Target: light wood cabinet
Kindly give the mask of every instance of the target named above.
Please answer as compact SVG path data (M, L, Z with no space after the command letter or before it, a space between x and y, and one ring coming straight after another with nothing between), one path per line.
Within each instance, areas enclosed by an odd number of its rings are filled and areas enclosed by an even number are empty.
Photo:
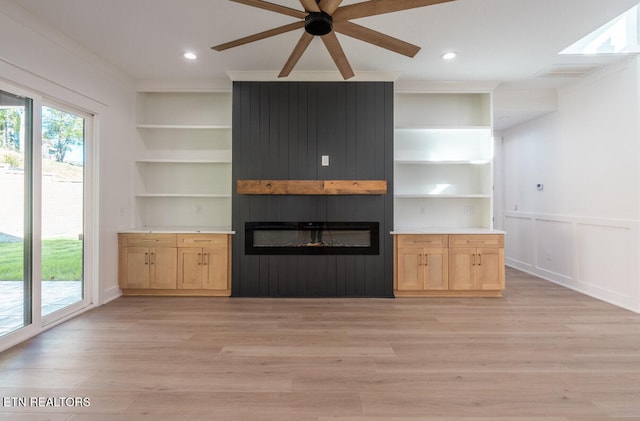
M132 234L125 237L120 237L119 241L120 245L119 256L120 261L119 274L119 284L122 289L163 289L176 287L176 279L177 257L175 236L165 235Z
M504 252L503 235L457 235L451 236L450 247L450 261L449 286L451 290L468 290L491 291L502 290L505 284L504 263Z
M504 234L476 234L436 235L402 234L395 236L395 246L394 291L396 296L500 296L505 286L504 261Z
M188 290L199 289L225 292L230 292L229 285L229 247L227 235L178 235L178 289Z
M119 233L119 285L125 295L193 295L230 296L230 234L153 234Z
M409 291L448 290L448 258L447 235L413 235L411 236L398 236L397 241L397 268L398 272L396 290L402 292Z

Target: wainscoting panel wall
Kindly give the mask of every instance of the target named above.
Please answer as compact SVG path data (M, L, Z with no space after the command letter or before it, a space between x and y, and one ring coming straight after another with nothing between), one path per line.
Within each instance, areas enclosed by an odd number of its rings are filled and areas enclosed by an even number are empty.
M393 228L393 84L387 82L235 82L233 89L233 228L236 232L233 243L232 296L273 297L389 297L393 296L393 252L390 232ZM379 222L380 253L376 255L245 255L245 223L254 221ZM325 196L285 195L239 195L235 188L237 180L386 180L388 189L386 194ZM322 166L322 156L328 156L329 166Z
M638 225L636 221L615 219L602 219L572 216L548 215L505 211L505 228L507 235L505 254L505 264L622 307L638 312L637 302L640 295L640 285L629 283L628 279L637 279L640 268L633 250L637 250L638 236Z

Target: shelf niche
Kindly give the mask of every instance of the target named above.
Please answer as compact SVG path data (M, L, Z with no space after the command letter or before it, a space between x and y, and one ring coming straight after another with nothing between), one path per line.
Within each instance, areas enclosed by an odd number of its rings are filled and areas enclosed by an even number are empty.
M491 122L491 93L396 93L395 98L394 159L394 229L415 228L476 228L493 229L493 156L494 152Z
M227 230L231 229L232 159L231 92L208 92L146 91L137 93L137 107L134 193L136 210L135 228L192 229L205 229L213 228Z

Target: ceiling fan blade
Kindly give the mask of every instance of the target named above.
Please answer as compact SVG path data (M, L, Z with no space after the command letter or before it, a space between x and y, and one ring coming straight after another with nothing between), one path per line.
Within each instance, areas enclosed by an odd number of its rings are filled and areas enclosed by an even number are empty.
M300 0L300 2L304 8L307 12L320 12L321 10L318 4L315 0Z
M232 41L211 47L213 50L220 51L235 47L284 33L305 27L303 21L299 21L286 25L255 34Z
M289 75L293 69L312 40L314 36L306 32L304 32L291 54L278 76L279 77L285 77Z
M351 22L347 21L334 23L334 30L343 34L360 40L389 50L409 57L414 57L419 51L421 47L409 43Z
M333 31L321 37L322 40L339 70L342 76L345 80L350 78L355 75L338 40L334 32Z
M234 2L267 10L283 14L301 19L305 18L306 14L305 12L280 5L261 0L229 0Z
M334 22L347 20L383 14L427 6L454 1L456 0L371 0L341 7L332 15Z
M321 0L319 4L320 9L326 13L331 16L336 11L343 0Z

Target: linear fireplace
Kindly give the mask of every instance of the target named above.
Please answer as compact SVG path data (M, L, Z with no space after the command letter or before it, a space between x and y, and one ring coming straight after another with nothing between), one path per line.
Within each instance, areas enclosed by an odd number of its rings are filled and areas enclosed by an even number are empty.
M245 254L250 255L379 255L379 222L245 222Z

